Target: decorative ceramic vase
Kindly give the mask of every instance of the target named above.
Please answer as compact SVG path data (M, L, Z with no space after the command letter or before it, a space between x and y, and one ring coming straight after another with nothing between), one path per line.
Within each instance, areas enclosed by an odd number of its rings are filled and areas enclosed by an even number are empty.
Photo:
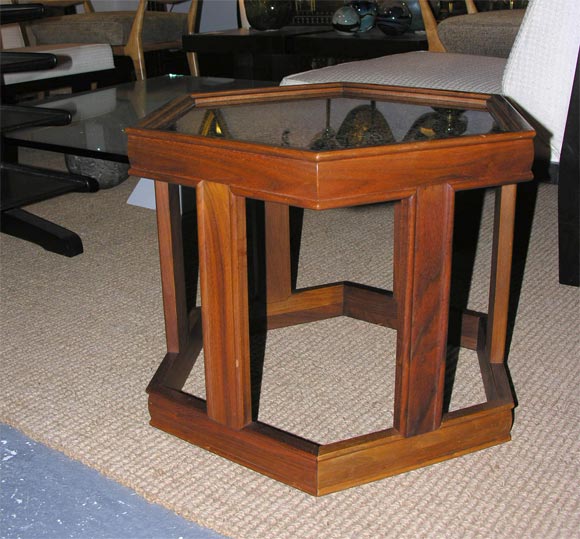
M404 141L416 141L447 138L461 136L467 129L468 125L468 121L464 114L465 110L433 107L434 112L424 114L415 121L404 138Z
M394 142L395 140L390 127L383 115L376 107L376 103L373 100L371 103L358 106L351 110L347 115L341 125L336 135L336 139L343 148L351 148L366 147L390 144Z
M335 131L331 128L331 99L326 99L326 121L324 129L314 137L308 148L314 151L326 151L340 149L340 145L337 140Z
M359 30L361 23L360 17L357 12L351 5L340 7L335 13L332 18L332 25L335 31L341 34L348 35L353 35Z
M355 10L359 16L360 20L360 26L358 32L360 33L369 31L374 27L378 8L375 1L367 0L355 0L349 3Z
M258 30L270 30L279 29L289 22L292 14L293 4L293 0L243 0L247 18L251 28Z
M401 35L410 28L412 21L412 14L405 2L394 0L386 0L379 5L378 12L376 19L376 24L381 31L388 35Z

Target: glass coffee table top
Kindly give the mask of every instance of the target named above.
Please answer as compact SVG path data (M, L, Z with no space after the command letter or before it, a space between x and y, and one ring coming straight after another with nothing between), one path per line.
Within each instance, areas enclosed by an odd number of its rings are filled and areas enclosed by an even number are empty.
M350 97L308 98L284 101L228 104L221 106L198 104L182 116L164 126L166 130L186 134L233 140L250 143L314 151L327 151L387 145L400 142L422 141L483 134L501 131L488 111L445 107L433 107L422 104L402 103L386 99L369 99Z
M9 143L64 153L122 162L127 162L127 139L125 128L136 124L142 118L176 97L191 93L209 92L269 86L274 84L264 81L254 81L223 78L167 75L141 81L133 82L36 103L39 106L70 111L72 118L71 123L65 126L56 126L29 128L12 131L6 137Z
M201 178L223 183L248 197L318 209L337 207L356 200L360 203L387 201L420 182L437 184L454 182L460 188L495 180L489 165L497 163L499 150L512 153L498 144L517 144L533 135L532 129L510 106L506 99L500 96L350 83L329 83L316 85L284 86L236 91L183 95L127 130L132 171L148 178L178 177L180 185L197 186ZM525 177L526 171L501 171L506 177ZM418 174L412 179L408 178L410 169Z

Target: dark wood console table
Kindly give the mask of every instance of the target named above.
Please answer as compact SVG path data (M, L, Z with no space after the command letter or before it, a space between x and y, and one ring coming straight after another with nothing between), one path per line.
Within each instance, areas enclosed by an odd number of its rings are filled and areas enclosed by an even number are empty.
M534 133L503 97L349 84L332 84L183 96L150 116L136 128L128 128L131 173L156 179L156 200L167 347L167 354L148 388L151 424L232 460L317 496L509 441L514 403L504 359L517 182L531 180ZM351 317L397 331L394 427L334 443L317 444L259 422L253 412L250 370L250 332L301 324L338 316ZM345 281L297 291L291 287L289 205L318 210L389 201L395 204L394 280L393 293ZM448 321L455 192L486 187L497 187L494 239L488 313L464 312L460 344L477 351L487 402L443 414L443 397ZM201 292L201 309L187 304L179 195L179 184L196 188ZM265 202L265 298L248 296L246 199ZM182 390L202 346L205 360L205 401ZM432 123L428 129L405 128L434 113L432 108L446 111L444 124ZM353 111L363 111L345 138L339 134Z
M332 62L370 58L405 52L428 49L425 33L407 33L400 36L387 36L376 28L366 33L349 36L338 34L328 26L289 26L278 30L264 32L250 29L235 29L223 31L187 35L183 37L184 50L197 52L200 60L202 74L210 76L228 76L247 79L279 81L286 75L323 66L326 59Z

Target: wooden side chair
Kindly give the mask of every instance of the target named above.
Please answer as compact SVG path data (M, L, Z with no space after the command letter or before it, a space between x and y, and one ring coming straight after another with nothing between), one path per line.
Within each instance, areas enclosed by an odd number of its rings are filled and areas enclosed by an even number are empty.
M161 4L169 7L186 2L190 2L188 13L178 13L171 11L148 10L148 0L140 0L135 11L96 11L91 0L67 0L65 4L82 6L82 13L47 18L29 25L30 32L37 45L51 45L64 42L89 43L105 43L111 46L115 56L126 56L131 58L137 80L146 79L145 52L178 49L182 49L182 36L187 33L193 33L196 29L200 4L198 0L157 0L156 4ZM197 75L199 70L195 53L188 53L187 57L191 75ZM63 0L43 0L44 5L62 5Z
M89 90L93 86L100 86L116 82L117 75L111 46L101 43L62 43L51 45L29 46L24 35L25 22L20 23L2 24L0 31L0 50L3 55L17 53L42 53L55 55L57 60L56 66L50 69L43 69L31 71L13 72L4 71L2 75L2 102L17 101L23 94L44 92L65 87L74 91ZM12 0L0 0L0 4L5 11L10 7L17 8Z
M536 155L539 163L550 163L552 181L559 181L559 191L567 193L565 197L560 197L559 219L562 224L564 216L569 226L561 226L559 242L567 248L560 250L560 283L579 286L579 263L578 230L580 226L578 211L578 197L579 183L577 174L578 130L577 117L572 116L568 132L577 138L568 147L564 142L568 111L577 109L577 87L574 93L574 80L580 45L580 2L564 2L555 10L552 0L530 0L508 59L487 56L426 51L397 54L369 60L353 62L291 75L282 80L282 85L333 82L353 82L452 90L506 95L519 107L537 131ZM563 161L563 173L560 164L563 147L573 149L566 154L576 154L576 164L567 165ZM430 8L428 0L419 0L425 17L429 18Z

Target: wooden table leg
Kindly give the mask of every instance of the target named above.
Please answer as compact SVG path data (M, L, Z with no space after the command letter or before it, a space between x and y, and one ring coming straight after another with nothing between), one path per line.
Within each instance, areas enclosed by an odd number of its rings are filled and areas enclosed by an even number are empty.
M451 267L451 250L453 227L454 193L451 187L444 185L419 188L413 197L401 201L397 207L396 220L397 246L395 250L397 271L394 290L398 308L398 329L395 409L395 428L405 436L412 436L432 431L440 426L442 415Z
M179 192L179 185L156 181L155 186L161 275L164 311L167 347L167 352L176 354L185 351L188 336L188 315L186 301L184 267Z
M488 402L442 415L451 262L454 192L450 186L420 187L414 195L399 202L396 207L394 297L341 284L290 293L289 271L274 272L272 290L281 299L272 305L280 307L283 315L297 316L300 320L319 319L342 314L349 316L376 301L368 321L398 328L395 428L321 446L258 422L251 423L245 199L232 194L227 185L202 182L197 187L198 221L207 402L181 391L168 375L188 352L168 353L150 387L149 405L152 425L317 496L433 463L507 441L511 427L513 402L504 365L490 364L485 354L482 369ZM184 298L180 253L179 201L171 186L160 186L157 193L165 306L173 341L179 343L180 327L185 307L179 297ZM510 233L511 189L501 192L498 207L498 239L495 247L498 272L492 287L496 326L503 327L498 317L503 312L501 287L495 287L498 281L505 284L507 248ZM283 205L270 206L270 246L278 258L271 261L272 268L281 262L289 269L288 216ZM344 303L351 306L343 313Z
M251 401L247 267L246 222L245 199L232 194L228 186L209 182L201 182L197 189L198 226L203 337L208 417L234 429L240 429L251 422Z
M490 363L504 363L509 307L511 274L517 188L516 184L499 187L496 191L494 232L488 318L487 327L486 349Z
M272 303L283 301L289 298L292 292L291 271L290 219L289 213L290 209L287 205L271 202L265 202L266 275L267 302Z

